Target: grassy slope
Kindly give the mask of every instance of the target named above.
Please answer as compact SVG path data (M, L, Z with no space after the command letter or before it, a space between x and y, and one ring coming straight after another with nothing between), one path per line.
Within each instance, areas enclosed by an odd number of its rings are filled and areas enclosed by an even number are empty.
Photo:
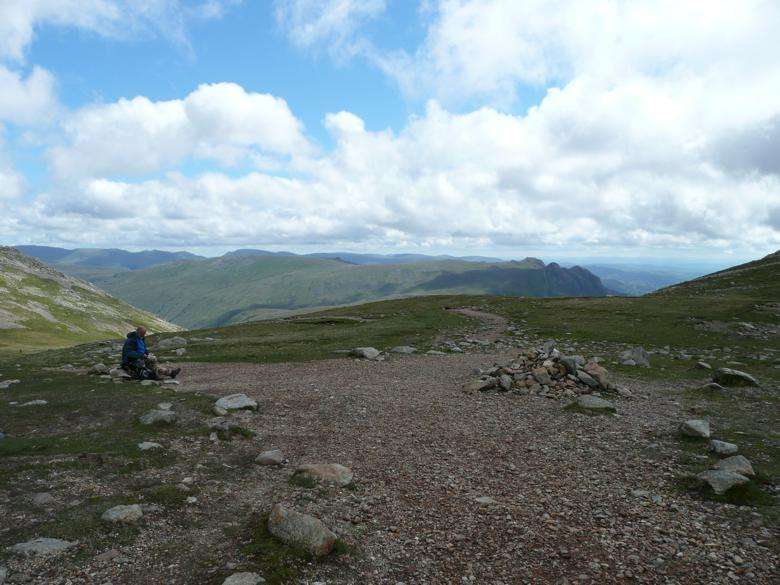
M10 256L9 252L0 250L0 288L4 289L0 298L0 317L11 315L21 328L0 328L0 352L21 351L51 347L58 347L118 336L138 324L145 325L152 331L173 331L177 328L151 314L133 307L96 289L88 283L69 278L52 270L48 272L33 265L25 265L26 260L17 261L23 256Z

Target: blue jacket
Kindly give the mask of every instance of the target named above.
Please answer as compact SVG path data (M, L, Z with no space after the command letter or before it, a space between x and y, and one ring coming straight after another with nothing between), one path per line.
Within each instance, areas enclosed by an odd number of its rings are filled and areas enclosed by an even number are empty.
M138 336L137 332L134 331L127 334L127 337L124 343L122 353L122 365L125 366L136 360L143 358L147 353L146 345L143 339Z

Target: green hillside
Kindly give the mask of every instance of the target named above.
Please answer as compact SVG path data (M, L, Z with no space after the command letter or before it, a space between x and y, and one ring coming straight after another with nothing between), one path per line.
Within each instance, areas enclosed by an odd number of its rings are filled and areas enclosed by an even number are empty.
M606 291L598 278L582 268L565 269L555 264L545 265L537 260L494 264L453 260L387 265L356 265L337 260L295 256L257 256L253 255L180 262L116 274L106 278L96 277L94 282L116 296L186 327L216 326L287 315L306 310L355 304L374 300L433 294L492 294L542 296L604 296Z
M62 273L11 248L0 247L0 350L24 350L71 345L77 343L121 336L134 326L143 325L153 332L176 331L177 327L147 312L135 308L88 283Z

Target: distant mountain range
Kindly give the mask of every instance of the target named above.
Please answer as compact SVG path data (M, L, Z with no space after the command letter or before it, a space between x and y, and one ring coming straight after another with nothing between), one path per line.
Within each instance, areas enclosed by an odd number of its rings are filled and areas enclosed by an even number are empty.
M131 303L156 313L173 322L189 327L209 327L283 315L312 309L360 303L368 301L426 294L457 293L544 296L605 296L608 292L596 276L581 268L566 269L554 264L547 266L537 260L491 264L453 260L398 264L353 264L338 260L297 256L266 256L250 255L177 262L134 271L126 271L95 281L100 286Z
M309 309L421 294L448 293L498 294L522 296L603 296L607 294L640 295L693 277L697 274L601 264L564 267L554 263L547 265L539 259L527 258L519 262L490 257L411 254L366 254L350 252L329 252L306 254L256 249L238 249L216 258L208 258L187 252L148 251L130 252L119 249L68 249L44 246L17 246L23 253L34 256L68 274L91 282L130 303L187 327L210 326L284 315Z
M0 247L0 349L26 349L65 346L83 342L122 336L138 325L144 325L152 332L175 331L179 328L147 312L137 309L99 289L94 285L63 273L13 248Z
M67 249L55 247L22 245L16 247L22 252L58 267L62 271L77 277L96 282L101 281L119 272L142 269L181 260L204 260L208 258L187 252L171 252L155 250L133 252L117 249ZM632 265L589 261L580 265L601 278L604 285L608 290L616 294L636 296L696 277L709 271L702 269L661 268L656 266ZM484 256L465 256L410 254L366 254L350 252L327 252L307 254L298 254L287 251L271 251L259 249L239 249L223 254L223 258L248 257L290 257L328 259L356 265L382 265L415 264L423 262L460 261L499 264L509 262L500 258ZM571 263L560 263L565 267L572 267Z

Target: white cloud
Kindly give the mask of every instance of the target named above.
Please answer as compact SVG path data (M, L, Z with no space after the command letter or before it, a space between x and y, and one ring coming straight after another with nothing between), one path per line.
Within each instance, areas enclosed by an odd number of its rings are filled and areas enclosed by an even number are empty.
M362 119L347 111L327 116L325 122L337 145L327 154L296 157L286 178L255 172L237 178L214 172L190 178L177 174L136 183L98 178L85 179L67 191L40 197L26 219L32 224L77 239L76 229L102 235L99 244L110 244L121 233L127 245L239 246L248 243L295 246L390 248L533 248L609 250L636 248L717 250L726 246L761 251L767 246L780 246L780 233L772 227L780 186L780 178L733 176L713 165L706 149L686 144L687 134L675 132L676 118L665 113L649 120L638 145L628 119L621 118L620 95L602 103L577 125L574 107L582 97L554 91L537 109L522 117L484 108L465 114L450 113L433 101L399 133L367 130ZM131 233L144 234L138 243L126 240Z
M63 122L66 144L52 149L50 155L54 171L60 178L109 175L141 175L171 168L188 157L217 160L223 164L234 164L257 153L281 156L308 152L309 145L302 131L302 125L292 113L284 100L267 94L250 93L234 83L203 84L184 99L154 102L142 96L109 104L90 106L76 112Z
M59 184L17 214L29 233L56 232L64 241L149 246L238 246L250 244L380 249L521 248L605 251L640 249L718 251L730 248L757 254L780 246L780 178L777 161L780 82L780 36L780 5L774 2L713 0L705 5L691 0L534 1L448 0L436 4L426 40L415 52L388 55L374 49L366 53L419 97L438 96L400 130L375 130L349 110L326 115L323 122L336 145L327 153L314 148L282 98L249 92L234 84L205 85L181 99L157 102L142 97L84 108L64 120L64 142L49 152ZM297 45L352 46L360 36L359 25L385 7L346 2L279 2L280 19ZM537 105L520 114L512 106L531 85L545 95ZM184 176L181 163L195 158L210 171ZM226 174L223 165L255 163L255 172Z
M9 70L0 64L0 110L0 120L20 124L34 124L53 117L57 113L58 107L56 98L54 78L47 70L35 66L25 79L20 73Z
M776 32L780 23L780 4L772 0L714 0L704 3L699 0L462 0L439 0L433 13L425 42L412 53L406 52L383 54L376 50L372 57L411 95L433 95L446 102L472 98L493 100L502 104L511 103L521 86L563 85L582 74L615 83L634 76L663 77L667 75L707 75L720 72L744 76L747 70L753 72L777 68L776 54L780 45Z
M0 57L20 61L24 58L25 50L33 40L36 28L46 25L76 28L89 31L102 36L121 38L142 34L154 34L168 38L177 43L187 44L187 18L219 18L228 6L239 4L241 0L209 0L193 5L186 4L180 0L3 0L0 4Z
M4 137L4 128L0 124L0 215L9 215L7 210L2 209L8 200L19 198L24 192L26 183L22 175L15 170L6 149Z
M277 20L291 41L299 47L308 48L323 45L334 55L341 56L346 52L351 53L359 50L354 35L360 26L382 14L386 7L386 0L276 0L276 14Z

